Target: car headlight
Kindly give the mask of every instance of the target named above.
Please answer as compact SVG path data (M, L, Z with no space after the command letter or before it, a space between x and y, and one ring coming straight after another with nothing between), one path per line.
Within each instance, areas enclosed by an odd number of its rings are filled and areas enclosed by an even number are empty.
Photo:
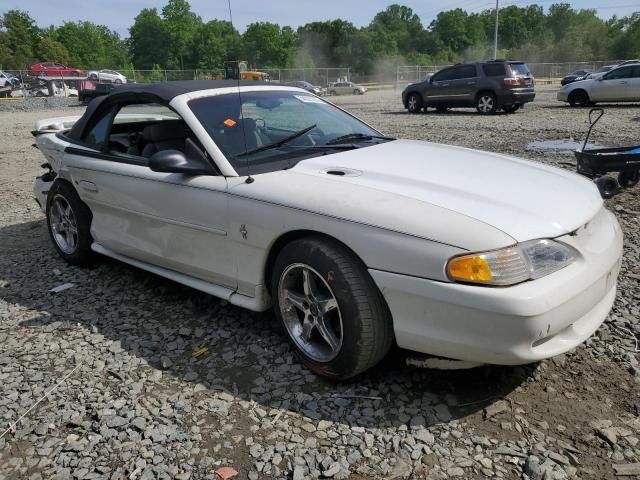
M573 248L552 240L544 239L525 242L514 246L498 250L463 255L454 257L449 260L446 267L447 275L452 281L500 286L507 286L543 277L561 269L572 263L576 257Z

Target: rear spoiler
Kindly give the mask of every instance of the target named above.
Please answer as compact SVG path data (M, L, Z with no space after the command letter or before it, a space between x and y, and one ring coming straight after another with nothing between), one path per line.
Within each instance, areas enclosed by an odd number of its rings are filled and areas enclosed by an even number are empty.
M70 129L82 116L78 115L76 116L56 117L37 121L35 125L35 129L30 132L34 137L46 133L55 133Z

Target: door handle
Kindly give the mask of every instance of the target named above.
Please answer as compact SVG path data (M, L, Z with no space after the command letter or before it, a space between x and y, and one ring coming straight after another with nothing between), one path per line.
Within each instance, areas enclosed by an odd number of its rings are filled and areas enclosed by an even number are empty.
M467 82L467 85L475 85L476 83L477 82L469 81L471 82Z
M626 84L629 82L625 81L620 81L620 84Z
M98 190L97 186L95 183L88 181L84 180L80 180L79 184L81 188L87 191L93 192L97 192Z

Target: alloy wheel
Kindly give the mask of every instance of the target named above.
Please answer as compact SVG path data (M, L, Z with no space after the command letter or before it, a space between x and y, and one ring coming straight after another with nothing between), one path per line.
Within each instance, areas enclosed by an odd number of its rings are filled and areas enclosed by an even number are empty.
M59 248L65 253L72 254L76 249L78 242L78 228L75 214L65 197L61 195L57 195L53 198L50 213L50 224L54 240Z
M310 358L319 362L328 362L334 359L340 352L343 340L343 326L341 312L336 298L331 288L325 279L313 268L303 263L295 263L290 265L283 271L278 284L278 295L280 312L289 335L299 349Z
M478 102L478 107L483 113L487 113L491 112L494 108L494 103L495 101L493 97L488 95L487 95L480 97L480 98Z

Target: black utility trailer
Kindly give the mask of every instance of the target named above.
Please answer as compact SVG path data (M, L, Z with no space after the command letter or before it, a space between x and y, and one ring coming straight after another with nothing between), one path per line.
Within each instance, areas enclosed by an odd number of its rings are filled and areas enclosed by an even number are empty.
M592 130L595 125L604 114L604 110L600 108L594 108L589 111L589 120L590 126L581 150L577 150L575 154L577 161L577 172L594 180L603 198L607 199L613 197L622 188L631 188L638 184L640 177L640 146L617 147L613 148L585 149ZM607 174L612 172L618 172L617 180Z

